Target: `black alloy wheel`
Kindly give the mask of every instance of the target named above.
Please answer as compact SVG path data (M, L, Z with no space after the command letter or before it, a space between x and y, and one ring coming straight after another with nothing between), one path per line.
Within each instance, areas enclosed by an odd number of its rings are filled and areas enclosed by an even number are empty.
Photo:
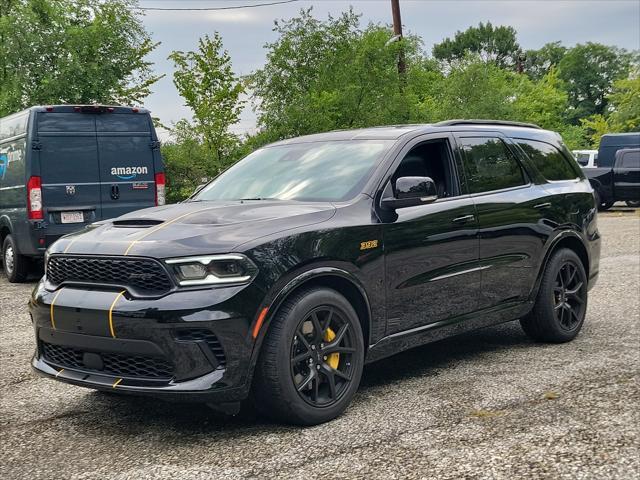
M562 328L568 331L572 331L583 319L586 306L586 287L585 282L581 280L577 266L570 261L566 261L560 268L556 277L556 281L554 289L554 310L556 318Z
M521 325L526 334L536 341L559 343L569 341L576 337L582 327L586 315L588 295L588 281L586 271L581 259L573 250L564 248L555 252L548 261L544 270L535 302L533 308L525 317L520 320Z
M336 291L325 287L311 287L292 294L280 306L267 328L256 367L252 395L256 410L279 421L302 425L314 425L334 419L348 407L359 386L363 368L365 347L360 320L355 310L346 298Z
M294 384L301 397L310 404L316 407L323 407L335 404L345 392L351 380L353 367L352 357L356 351L349 322L345 321L340 312L331 306L322 306L310 312L298 325L291 346L291 373Z

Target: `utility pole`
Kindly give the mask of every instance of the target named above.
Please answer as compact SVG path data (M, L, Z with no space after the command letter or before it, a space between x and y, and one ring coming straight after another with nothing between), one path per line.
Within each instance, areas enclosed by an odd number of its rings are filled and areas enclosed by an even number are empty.
M400 41L402 38L402 26L400 9L399 0L391 0L393 23L394 34ZM406 70L406 65L405 61L404 50L400 49L398 60L398 72L401 77L404 77Z

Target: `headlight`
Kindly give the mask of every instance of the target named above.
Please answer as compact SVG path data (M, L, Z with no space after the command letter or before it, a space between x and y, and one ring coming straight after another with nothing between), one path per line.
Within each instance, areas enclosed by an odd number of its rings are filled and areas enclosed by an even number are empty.
M251 260L242 254L226 254L222 255L199 256L170 259L165 261L169 266L178 280L179 285L184 286L211 285L229 285L247 283L251 281L257 273L257 268Z

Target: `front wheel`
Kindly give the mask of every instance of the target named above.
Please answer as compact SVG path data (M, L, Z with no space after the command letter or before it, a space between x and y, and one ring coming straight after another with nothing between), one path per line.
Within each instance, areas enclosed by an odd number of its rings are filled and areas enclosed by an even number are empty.
M549 260L545 269L534 307L530 313L520 321L522 327L526 334L537 341L560 343L569 341L576 337L583 325L587 307L588 283L586 272L580 259L574 251L567 249L559 249Z
M265 338L256 371L254 394L256 406L260 411L281 421L303 425L315 425L336 418L347 408L359 386L364 360L364 341L358 316L349 302L336 291L326 288L312 288L295 294L281 306L271 324Z

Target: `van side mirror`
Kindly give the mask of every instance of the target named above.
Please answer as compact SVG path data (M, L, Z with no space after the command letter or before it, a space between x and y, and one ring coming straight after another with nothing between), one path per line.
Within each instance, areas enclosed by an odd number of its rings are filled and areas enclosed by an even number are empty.
M422 177L412 176L410 177L401 177L396 180L394 190L396 195L390 196L384 196L381 200L381 206L386 210L392 210L426 204L434 202L438 197L435 182L429 177Z

